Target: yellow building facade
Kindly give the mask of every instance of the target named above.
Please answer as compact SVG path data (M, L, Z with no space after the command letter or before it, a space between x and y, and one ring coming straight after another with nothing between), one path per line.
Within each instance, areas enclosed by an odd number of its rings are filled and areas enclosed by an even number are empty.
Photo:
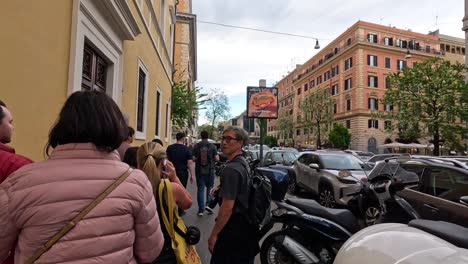
M63 104L68 96L75 91L92 89L104 92L114 99L128 119L130 124L136 131L135 146L158 137L167 145L171 143L171 135L172 129L170 120L171 92L173 81L174 64L175 0L53 0L31 1L20 0L4 2L0 10L1 38L0 65L0 99L4 101L13 114L15 129L11 145L16 148L16 152L36 160L44 159L44 149L50 129L53 125Z

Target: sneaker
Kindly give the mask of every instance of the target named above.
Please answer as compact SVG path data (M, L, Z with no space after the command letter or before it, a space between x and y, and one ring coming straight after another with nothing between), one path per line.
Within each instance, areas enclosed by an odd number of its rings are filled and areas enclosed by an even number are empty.
M206 205L205 210L206 210L208 214L213 214L213 209L211 207L207 206Z
M202 212L198 212L198 216L203 216L204 213Z

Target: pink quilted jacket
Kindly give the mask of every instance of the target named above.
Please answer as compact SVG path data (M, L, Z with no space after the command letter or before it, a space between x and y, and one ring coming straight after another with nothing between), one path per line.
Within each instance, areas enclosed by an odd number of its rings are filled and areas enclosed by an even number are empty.
M48 160L28 165L20 169L7 178L0 186L0 263L6 259L13 244L18 239L15 255L15 263L22 263L59 230L127 170L128 165L121 162L117 151L106 153L97 151L93 144L82 143L61 145L56 148ZM129 177L47 252L38 259L35 263L138 263L152 262L159 254L164 242L151 186L145 174L139 170L133 170Z

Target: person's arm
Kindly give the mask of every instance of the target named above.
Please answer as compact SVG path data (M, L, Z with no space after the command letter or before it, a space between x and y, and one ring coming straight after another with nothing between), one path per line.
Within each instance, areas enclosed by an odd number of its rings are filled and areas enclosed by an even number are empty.
M172 162L168 161L167 161L166 165L169 170L169 173L162 171L163 174L166 175L171 182L171 185L173 189L173 194L175 199L175 203L182 209L185 210L190 208L192 204L192 199L190 194L184 187L180 181L176 174L175 168Z
M190 182L193 183L195 175L195 166L194 161L190 159L190 160L187 161L187 165L189 169L190 177Z
M144 180L145 187L142 191L141 209L135 215L135 232L134 253L139 263L150 263L159 256L164 244L164 238L162 233L153 193L151 184L144 174L135 176ZM143 173L134 169L133 173Z
M14 254L15 253L10 251L13 247L16 239L18 237L19 231L12 222L9 207L9 197L7 193L8 184L2 184L0 188L0 249L0 263L7 259L10 254Z
M210 253L213 253L213 250L216 243L219 232L222 230L228 221L232 214L232 210L235 202L235 200L229 200L223 199L221 206L220 206L217 218L208 241L208 245Z

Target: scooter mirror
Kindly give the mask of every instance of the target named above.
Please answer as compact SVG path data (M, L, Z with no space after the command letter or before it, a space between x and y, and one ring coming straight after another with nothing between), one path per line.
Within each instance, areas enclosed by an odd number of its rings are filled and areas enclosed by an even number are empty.
M466 206L468 206L468 196L462 196L460 199L460 203Z
M409 161L410 159L411 161L411 155L407 153L405 153L403 154L398 157L398 162L401 163L405 163Z
M341 178L343 178L347 177L352 176L351 172L348 170L342 170L338 172L338 176Z

